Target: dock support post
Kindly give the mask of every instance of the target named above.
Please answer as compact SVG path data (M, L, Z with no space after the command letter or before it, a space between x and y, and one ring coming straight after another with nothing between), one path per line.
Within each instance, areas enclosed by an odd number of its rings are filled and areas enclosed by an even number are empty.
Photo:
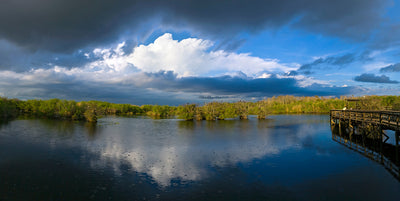
M383 156L383 142L384 144L383 139L383 133L382 128L379 124L378 129L379 135L380 151L380 157L382 165L384 163Z
M352 122L350 118L349 121L348 128L349 132L350 146L352 146L352 142L354 131L354 125L353 127ZM357 143L354 144L357 146Z
M352 140L353 136L352 129L351 121L349 118L348 131L349 137L350 147L354 146L353 145Z
M400 131L395 131L395 135L396 143L395 149L396 153L395 152L396 161L396 165L398 166L400 165L399 160L399 139Z

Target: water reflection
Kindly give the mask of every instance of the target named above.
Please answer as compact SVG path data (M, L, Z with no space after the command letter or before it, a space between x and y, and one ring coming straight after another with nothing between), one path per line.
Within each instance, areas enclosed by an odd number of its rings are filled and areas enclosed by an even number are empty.
M299 116L274 116L266 120L258 120L254 118L247 120L199 121L185 121L173 119L122 118L112 117L101 119L97 125L77 122L45 120L22 120L11 122L10 129L2 129L1 135L15 135L26 141L32 142L48 143L53 149L68 146L78 150L86 150L81 157L89 161L90 166L94 169L101 170L111 167L117 175L127 171L132 171L149 175L159 186L169 186L172 180L179 180L183 182L197 181L208 178L214 174L216 168L233 167L239 164L244 164L267 157L277 157L282 151L292 149L299 149L313 144L311 136L317 135L319 130L325 130L326 117L318 116L311 116L307 118L299 118Z
M174 119L124 118L109 117L100 119L97 125L90 125L86 123L39 120L18 120L12 121L0 128L0 200L189 200L372 200L397 200L399 193L400 183L378 165L331 140L328 116L309 115L311 116L277 115L261 121L254 118L244 121L236 120L207 122L203 121L188 122Z
M103 129L98 140L92 142L87 148L92 153L98 153L101 157L91 162L93 168L101 168L111 164L116 173L122 172L121 168L127 165L137 172L145 173L161 186L170 186L171 180L178 179L184 182L196 181L206 178L212 173L214 168L234 166L240 163L247 163L257 159L274 156L285 150L293 148L302 148L300 142L308 136L317 134L313 130L318 130L319 125L298 124L302 121L292 117L287 118L293 118L285 123L285 129L279 129L279 134L271 130L274 125L274 121L252 119L244 121L235 120L219 121L195 121L191 122L168 119L155 120L137 119L120 119L117 126L108 126Z
M88 137L92 140L95 139L96 136L99 131L98 131L101 127L96 124L97 123L90 122L86 122L85 121L84 126L87 132Z
M30 121L31 125L29 126L34 127L38 121L39 121L41 125L42 125L47 129L45 130L51 131L47 134L53 135L57 135L60 137L72 137L75 133L75 126L76 122L71 121L53 120L46 119L42 119L40 120L36 120Z
M386 170L390 173L397 179L400 181L400 162L399 157L400 153L399 146L395 144L386 143L386 141L382 139L375 137L381 135L378 133L372 133L375 132L367 129L359 128L354 133L349 129L342 128L340 131L338 126L333 126L331 130L332 130L332 139L350 149L355 151L372 160L384 166Z
M8 119L4 119L0 118L0 129L4 126L5 126L11 121Z

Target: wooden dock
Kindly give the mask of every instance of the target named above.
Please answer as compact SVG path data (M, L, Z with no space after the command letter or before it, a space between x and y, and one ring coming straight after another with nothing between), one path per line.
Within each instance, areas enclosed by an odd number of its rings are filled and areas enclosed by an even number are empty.
M400 111L376 111L354 110L331 110L330 113L331 120L331 124L337 124L341 122L346 122L352 126L359 125L367 125L378 126L383 130L387 130L400 131Z

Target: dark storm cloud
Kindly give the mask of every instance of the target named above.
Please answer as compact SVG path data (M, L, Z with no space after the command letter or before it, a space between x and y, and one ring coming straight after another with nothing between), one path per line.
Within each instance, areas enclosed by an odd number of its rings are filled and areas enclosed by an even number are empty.
M398 63L396 64L391 65L381 68L380 71L382 73L387 73L396 72L400 72L400 63Z
M27 51L27 50L16 46L4 40L0 40L0 70L12 70L18 72L29 70L33 68L44 68L44 69L56 66L77 67L83 66L85 64L92 61L97 58L88 58L84 55L86 51L76 51L68 54L62 53L56 53L43 50L39 50L34 52Z
M372 41L368 44L369 48L376 49L385 49L389 47L399 47L400 45L400 25L397 21L397 23L386 24L379 28L376 32Z
M140 105L147 104L165 104L172 105L183 104L192 99L189 94L185 97L188 99L181 99L173 94L160 91L155 92L144 88L132 86L125 86L117 84L109 84L98 82L93 82L81 81L74 79L58 79L57 82L47 83L34 83L23 81L15 82L11 84L0 84L0 90L3 94L2 96L24 99L50 99L55 98L80 101L96 100L117 103L127 103Z
M119 35L126 27L139 21L136 17L145 16L150 5L142 6L140 1L121 0L117 1L99 0L7 0L2 2L0 9L0 36L21 46L32 50L45 49L60 52L68 52L92 43L101 42L114 41L114 37ZM132 23L128 22L135 21Z
M321 33L333 36L345 37L360 40L366 39L370 35L372 30L379 27L383 20L382 16L385 8L388 5L389 1L383 0L374 0L370 1L360 0L354 0L350 1L346 0L324 1L309 1L301 2L307 4L300 7L308 6L312 9L305 11L297 24L294 25L313 32Z
M186 19L202 29L210 30L214 32L224 32L221 29L237 31L243 28L256 31L261 28L268 27L278 27L288 23L293 23L294 26L314 32L337 36L348 37L359 40L361 36L369 34L372 29L377 27L381 21L381 13L387 4L387 0L370 0L372 1L356 0L351 1L345 0L338 0L334 1L326 0L300 0L296 1L288 0L258 0L246 1L240 0L218 1L211 0L193 1L186 1L182 0L168 6L175 12L176 19ZM171 21L177 20L173 17Z
M70 52L83 47L113 41L125 34L131 34L144 31L141 23L148 23L154 17L161 20L164 25L182 28L190 28L205 34L209 34L222 38L245 31L253 32L267 28L273 29L290 23L296 27L314 32L335 36L341 36L358 40L362 36L370 33L381 21L381 14L386 4L386 0L355 0L351 1L345 0L304 0L300 1L284 0L254 0L250 1L238 0L194 0L190 1L184 0L174 0L168 1L158 0L25 0L6 0L1 2L0 11L0 37L31 50L44 49L59 52Z
M293 78L277 78L276 76L272 76L269 78L249 78L225 76L217 77L188 77L178 78L172 71L164 72L165 71L157 73L145 73L152 81L148 83L148 87L155 88L165 91L177 92L180 91L194 93L200 92L201 93L212 93L218 95L225 95L256 96L292 95L305 96L319 95L322 96L336 96L350 94L353 88L349 87L330 87L318 84L313 84L306 87L300 87L297 80Z
M384 75L379 76L377 75L365 73L358 76L357 75L354 79L355 81L362 82L380 83L394 84L399 83L398 81L390 80L390 78Z

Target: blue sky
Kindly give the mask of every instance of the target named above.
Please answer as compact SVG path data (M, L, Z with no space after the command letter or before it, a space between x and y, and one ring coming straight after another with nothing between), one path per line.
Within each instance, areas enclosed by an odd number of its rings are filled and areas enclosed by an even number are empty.
M3 2L0 8L0 96L24 99L43 99L56 98L80 100L99 100L122 103L143 104L170 104L174 105L191 102L200 103L214 100L221 101L256 100L278 95L323 96L400 95L400 2L388 0L336 0L301 0L297 1L281 0L223 0L219 1L203 0L173 0L169 1L155 0L80 1L76 0L16 0Z

